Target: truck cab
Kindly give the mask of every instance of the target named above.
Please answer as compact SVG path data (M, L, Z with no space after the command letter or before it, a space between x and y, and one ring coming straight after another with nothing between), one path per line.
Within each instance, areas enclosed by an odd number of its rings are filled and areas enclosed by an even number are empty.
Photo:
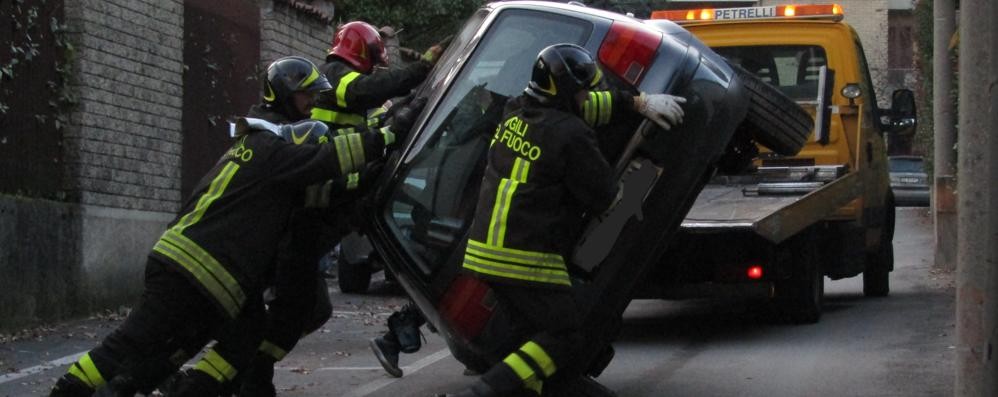
M675 299L722 295L769 299L780 312L796 322L814 322L820 319L824 276L836 279L863 274L866 296L886 296L889 291L889 273L893 268L894 200L889 187L886 134L915 127L914 100L910 90L894 91L891 110L879 108L860 39L852 27L843 21L842 7L832 4L655 11L652 18L675 21L724 58L796 101L816 122L803 148L794 155L779 154L751 140L746 132L737 133L731 145L736 153L699 195L665 257L668 262L654 269L655 276L640 289L639 296Z

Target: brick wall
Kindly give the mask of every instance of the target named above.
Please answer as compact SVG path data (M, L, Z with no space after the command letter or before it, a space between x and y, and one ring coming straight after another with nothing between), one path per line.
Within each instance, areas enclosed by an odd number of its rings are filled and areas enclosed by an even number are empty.
M324 62L335 28L332 18L324 12L313 9L303 9L294 0L261 0L261 39L260 70L265 71L267 66L273 61L281 57L295 55L304 56L319 65Z
M843 7L845 17L844 21L855 29L861 40L870 70L871 77L876 88L879 102L882 106L886 106L890 99L887 90L888 46L888 0L839 0L835 2ZM762 0L759 5L800 4L811 4L820 3L813 0Z
M84 205L174 213L180 206L179 177L181 131L182 57L182 32L183 0L66 0L66 19L72 33L70 38L76 49L76 87L80 98L80 106L71 118L71 124L64 136L69 196Z

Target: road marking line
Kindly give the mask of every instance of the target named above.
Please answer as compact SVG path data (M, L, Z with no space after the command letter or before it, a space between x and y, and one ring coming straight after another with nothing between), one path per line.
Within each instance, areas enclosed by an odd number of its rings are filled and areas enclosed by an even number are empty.
M27 368L0 376L0 384L6 383L18 379L46 371L59 366L71 364L75 362L84 354L89 351L83 351L35 366Z
M352 390L342 397L360 397L367 396L401 379L402 378L388 378L386 379L377 379ZM404 373L410 375L438 361L451 355L449 350L445 348L434 353L415 362L411 365L403 368L407 369ZM323 370L321 368L316 370Z

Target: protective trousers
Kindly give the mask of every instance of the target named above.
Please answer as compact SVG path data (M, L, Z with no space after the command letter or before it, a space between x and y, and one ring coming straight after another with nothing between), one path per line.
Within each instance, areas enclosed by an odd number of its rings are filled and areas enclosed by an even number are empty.
M243 325L232 324L218 310L184 275L173 270L173 265L163 263L154 258L149 258L145 270L145 289L139 302L120 326L103 340L100 345L80 358L59 381L52 394L60 396L88 396L108 383L114 395L133 395L137 392L148 394L198 352L215 334L233 332L253 321L243 321ZM86 387L72 389L60 388L64 384L82 385ZM249 315L254 311L248 307L244 314ZM69 394L64 390L75 390Z
M508 309L515 323L513 335L530 335L527 340L482 376L480 380L486 383L500 396L541 394L544 383L557 373L562 378L581 372L581 368L576 368L572 365L575 350L581 348L582 338L579 332L580 322L574 299L569 291L509 285L491 281L490 285L503 307Z

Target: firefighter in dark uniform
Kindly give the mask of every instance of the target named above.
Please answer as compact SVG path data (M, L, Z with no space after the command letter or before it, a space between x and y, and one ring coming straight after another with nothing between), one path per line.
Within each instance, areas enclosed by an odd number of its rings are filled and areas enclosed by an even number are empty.
M525 94L511 100L491 142L479 200L471 227L463 265L464 270L486 281L502 303L519 323L527 325L529 335L518 348L495 365L470 387L456 396L500 396L530 394L540 395L545 381L555 375L568 376L581 370L572 367L573 350L581 348L580 322L570 290L571 282L564 257L568 253L573 235L566 226L574 215L569 208L583 208L592 213L600 213L608 207L617 194L616 184L610 167L598 148L594 132L580 116L593 88L597 87L602 75L591 55L584 48L570 44L558 44L546 48L539 53ZM681 98L657 95L653 101L670 104L655 112L666 126L682 121ZM647 95L639 108L647 106Z
M137 392L148 393L211 339L242 336L245 341L258 342L263 312L261 292L278 250L278 243L286 232L290 212L299 205L297 192L309 185L356 171L368 158L382 154L386 145L386 136L379 133L355 134L337 137L343 145L296 145L282 137L280 129L249 128L244 121L233 145L196 187L193 194L153 248L146 263L145 290L139 302L121 325L104 339L98 347L80 357L58 381L51 392L51 396L88 396L105 387L114 395L133 395ZM268 69L268 80L273 82L273 95L285 105L303 113L312 107L316 93L332 88L314 64L301 58L277 60ZM234 342L232 351L223 352L209 351L192 372L219 382L234 377L238 369L248 363L255 349ZM284 127L295 137L325 130L325 125L317 122L303 122L297 125ZM205 396L217 394L218 390L181 390L173 395Z
M324 121L334 130L346 127L362 127L368 125L368 111L380 107L389 99L405 95L424 80L442 52L442 48L438 45L432 47L425 52L420 60L400 68L378 68L374 66L387 66L387 56L383 40L375 28L365 22L355 21L343 25L337 31L333 40L333 45L326 58L326 63L320 66L320 71L327 77L334 89L322 95L311 113L311 119Z

